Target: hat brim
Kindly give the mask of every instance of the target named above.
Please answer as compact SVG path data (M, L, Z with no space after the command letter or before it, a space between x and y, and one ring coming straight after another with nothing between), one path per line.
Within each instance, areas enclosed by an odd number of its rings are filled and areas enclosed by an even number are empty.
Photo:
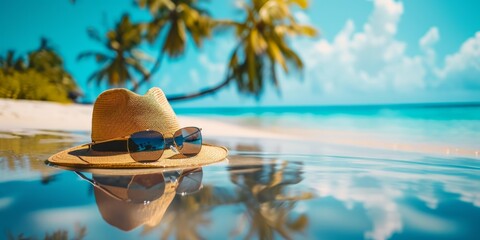
M101 153L90 151L88 145L83 145L67 149L51 156L47 161L50 164L74 168L91 169L89 168L100 169L121 169L144 168L163 168L168 169L175 168L198 167L218 162L227 158L228 151L225 147L203 144L200 153L192 157L184 157L183 155L175 153L169 149L165 150L161 157L158 161L150 162L138 162L131 158L129 153L125 152L109 153Z

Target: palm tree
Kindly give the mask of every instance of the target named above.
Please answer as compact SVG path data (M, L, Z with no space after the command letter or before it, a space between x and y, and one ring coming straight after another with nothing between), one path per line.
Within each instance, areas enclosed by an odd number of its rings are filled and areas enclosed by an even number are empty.
M89 51L81 53L78 57L79 60L89 57L94 57L97 63L102 64L101 68L93 73L88 79L89 83L95 80L99 86L105 80L112 86L126 86L129 81L135 87L138 83L135 77L135 72L143 76L149 74L142 65L142 61L147 59L143 53L137 49L142 40L141 35L144 25L140 24L135 24L130 21L129 15L125 14L117 24L114 29L109 31L106 35L106 41L102 39L96 30L89 29L88 33L91 38L104 45L108 53L96 51Z
M63 64L63 60L60 56L50 44L46 38L41 38L40 46L37 50L33 51L28 54L28 69L31 69L47 77L51 83L55 85L59 89L64 89L68 93L69 97L73 100L82 94L78 88L72 75L66 71Z
M14 50L9 50L6 55L4 58L4 56L0 56L0 70L4 72L6 74L11 74L16 71L20 72L25 70L26 69L26 65L23 58L22 57L14 56L16 55Z
M138 0L137 3L142 8L147 8L153 17L153 20L147 24L146 35L146 39L152 44L156 42L160 37L165 37L156 60L151 69L138 84L134 86L133 91L137 91L138 87L148 81L155 72L159 69L165 53L171 57L178 57L184 53L187 39L187 34L191 36L197 47L201 46L203 39L210 36L213 26L217 24L214 20L210 18L207 12L198 5L197 0Z
M0 96L12 98L60 101L67 102L75 99L82 94L78 88L72 75L68 73L64 67L63 60L60 56L50 44L46 38L41 38L40 48L28 53L26 62L23 57L16 57L14 51L8 51L5 57L0 56Z
M169 100L178 100L201 96L212 93L226 86L233 81L235 81L240 92L247 94L253 94L258 98L266 86L266 81L270 80L278 90L279 88L279 83L276 70L278 65L287 73L293 68L299 70L303 70L303 62L294 50L289 47L287 41L287 37L292 36L307 36L312 37L316 35L316 30L310 26L297 23L290 10L290 6L295 4L304 9L308 7L307 1L303 0L251 0L251 4L245 4L242 6L247 14L245 21L233 24L236 30L236 36L239 41L232 53L230 57L226 79L217 86L197 92L192 94L169 97Z

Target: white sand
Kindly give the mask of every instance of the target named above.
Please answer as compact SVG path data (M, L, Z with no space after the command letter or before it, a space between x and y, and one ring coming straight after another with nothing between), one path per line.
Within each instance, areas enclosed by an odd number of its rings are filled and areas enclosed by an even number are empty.
M93 107L92 105L69 104L62 104L50 102L20 100L0 99L0 131L33 130L83 131L91 131L91 118ZM254 138L291 138L287 135L259 129L254 129L204 118L179 116L180 126L200 126L204 135L212 137L227 136Z

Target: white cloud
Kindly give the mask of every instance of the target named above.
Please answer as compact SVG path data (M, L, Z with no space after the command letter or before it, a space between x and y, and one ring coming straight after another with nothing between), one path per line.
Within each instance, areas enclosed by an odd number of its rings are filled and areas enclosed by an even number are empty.
M400 2L396 2L392 0L375 0L374 3L375 7L373 13L370 17L368 23L364 27L364 31L373 35L378 36L384 36L393 35L396 33L397 27L398 22L403 12L403 4Z
M306 77L305 88L318 95L318 91L333 96L339 96L346 93L358 96L359 100L363 97L371 98L377 95L386 94L408 97L416 94L420 95L433 90L444 90L456 86L462 89L471 88L480 88L480 32L465 42L458 52L446 57L443 69L436 65L437 56L434 46L441 38L438 27L432 27L417 41L421 52L417 55L409 56L406 51L407 44L396 37L398 24L404 11L403 3L392 0L375 0L373 11L361 30L357 30L355 23L349 19L339 33L331 41L324 39L313 41L295 41L295 47L303 58L306 65ZM286 85L293 85L285 80Z
M200 84L201 84L200 81L200 77L198 71L195 69L190 69L189 72L189 76L193 85L196 86Z
M435 69L436 52L433 48L435 44L439 41L440 37L438 28L434 27L433 27L429 29L429 30L419 41L419 45L425 56L425 60L429 67L433 69Z
M438 42L440 37L439 34L438 28L434 27L431 27L428 32L420 39L419 44L422 48L423 49L428 49L432 47L436 42Z
M296 39L293 43L293 48L297 50L305 65L303 81L298 81L295 75L285 76L280 73L281 98L273 88L267 88L261 103L267 105L302 105L368 103L385 103L425 101L480 101L480 94L476 94L480 87L480 32L463 43L458 52L452 54L444 58L439 58L434 46L441 40L440 29L433 25L417 42L418 46L411 46L397 37L398 27L405 8L402 2L394 0L373 0L373 11L362 26L349 19L333 38L307 39ZM224 79L228 54L236 42L234 38L210 44L206 49L214 54L201 53L197 58L197 62L201 69L197 69L202 86L212 86ZM227 96L231 104L245 103L232 86L228 91L222 91L223 96ZM293 13L300 23L311 23L310 16L301 11L297 11ZM416 48L420 49L418 54L407 54L407 48Z
M425 72L422 68L422 58L405 56L406 44L394 38L400 17L403 12L403 4L388 0L378 0L374 2L375 8L367 23L363 27L363 31L356 32L354 21L349 20L337 35L332 42L323 39L313 43L313 47L298 47L302 49L309 49L308 53L302 52L307 65L307 75L311 78L316 78L315 82L320 82L322 90L330 92L335 91L374 92L396 89L400 91L406 91L414 89L420 89L424 87L423 79Z
M221 81L224 79L224 75L226 64L223 62L215 62L210 59L206 54L200 54L198 60L198 61L205 69L207 73L208 74L204 75L202 81L206 82L210 84L216 83Z
M441 78L446 84L454 86L460 86L466 88L471 88L480 89L480 31L472 37L466 40L461 46L459 51L453 54L446 57L445 60L444 67L437 72L437 76Z

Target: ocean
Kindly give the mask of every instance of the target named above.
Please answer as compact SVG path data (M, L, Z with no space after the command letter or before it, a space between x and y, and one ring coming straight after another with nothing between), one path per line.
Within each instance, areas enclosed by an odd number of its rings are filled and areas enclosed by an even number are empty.
M475 103L467 104L415 104L393 105L339 106L278 107L236 108L192 108L174 109L179 115L198 116L221 120L252 127L276 129L280 131L284 129L307 129L316 130L350 132L381 138L389 138L398 142L414 144L419 143L445 146L445 153L450 150L452 152L459 148L469 149L474 156L478 156L480 152L480 104ZM317 138L322 138L321 133Z

